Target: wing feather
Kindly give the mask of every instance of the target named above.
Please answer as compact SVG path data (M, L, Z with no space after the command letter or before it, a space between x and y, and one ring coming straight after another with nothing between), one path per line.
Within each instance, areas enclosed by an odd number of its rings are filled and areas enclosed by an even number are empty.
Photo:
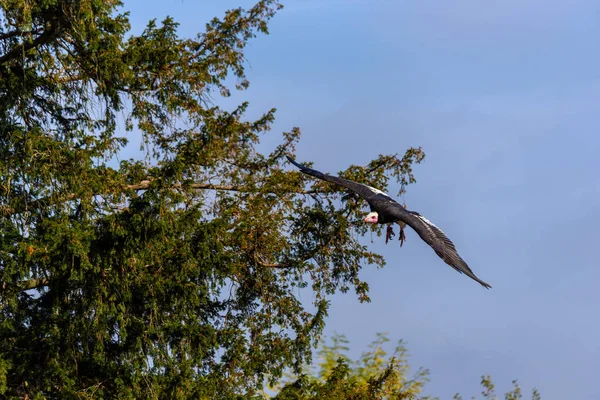
M447 237L443 231L425 217L416 212L408 211L403 218L404 222L413 228L426 243L430 245L437 255L445 262L457 271L466 275L479 283L486 288L491 288L491 286L477 277L473 272L468 265L460 256L453 242Z
M366 185L342 178L326 174L298 163L289 156L286 155L287 159L304 173L319 179L339 185L351 190L356 193L364 199L370 201L379 196L383 195L389 198L389 195L373 187Z

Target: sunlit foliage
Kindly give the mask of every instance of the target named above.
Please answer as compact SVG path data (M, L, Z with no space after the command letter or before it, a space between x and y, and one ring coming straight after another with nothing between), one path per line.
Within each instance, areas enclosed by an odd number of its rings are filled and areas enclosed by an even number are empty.
M347 356L350 350L349 343L344 335L334 334L330 339L331 344L322 343L319 348L316 365L305 368L301 375L290 374L281 383L272 388L273 400L316 400L321 399L390 400L439 400L439 398L423 394L429 379L429 370L422 368L411 371L408 361L407 349L403 341L399 341L390 355L386 349L389 340L388 335L379 333L375 341L368 346L368 351L363 353L356 361ZM489 400L498 400L490 375L481 377L482 399ZM504 395L504 400L516 400L523 399L522 391L517 381L513 381L513 389ZM534 388L530 400L541 400L539 392ZM457 400L464 399L457 393L453 398Z

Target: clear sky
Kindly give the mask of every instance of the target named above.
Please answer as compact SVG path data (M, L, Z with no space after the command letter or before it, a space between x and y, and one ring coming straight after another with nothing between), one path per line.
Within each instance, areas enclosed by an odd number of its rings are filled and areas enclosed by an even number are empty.
M426 393L449 399L458 391L466 398L480 393L480 375L491 373L500 394L509 389L511 380L518 379L527 393L536 385L544 399L600 399L600 387L596 381L600 365L600 267L598 262L600 207L600 2L591 0L419 1L375 0L290 0L271 23L271 35L254 38L248 50L250 90L236 94L229 102L251 101L250 118L272 107L279 108L273 136L296 125L304 132L297 153L300 161L313 161L321 171L336 173L351 164L362 164L382 153L403 153L408 146L423 146L427 160L415 169L418 183L409 187L405 198L408 208L422 213L447 233L476 274L494 287L489 292L444 264L410 229L403 249L395 243L385 246L378 237L371 246L387 258L385 269L366 268L361 275L370 283L372 303L360 304L352 293L334 297L326 332L346 333L357 356L380 331L407 342L413 367L424 366L432 371ZM253 4L248 0L124 1L137 32L148 19L171 15L181 23L181 34L190 36L203 30L205 22L229 8Z

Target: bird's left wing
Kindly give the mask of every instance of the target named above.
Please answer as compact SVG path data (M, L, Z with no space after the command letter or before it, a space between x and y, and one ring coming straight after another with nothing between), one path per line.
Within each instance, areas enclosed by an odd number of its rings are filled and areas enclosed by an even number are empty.
M372 200L377 197L384 196L393 201L387 194L373 187L338 177L329 175L305 166L296 162L296 161L289 156L286 155L287 159L304 173L313 177L339 185L351 190L356 193L364 199L368 201Z
M447 237L443 231L426 218L416 212L403 209L401 206L390 204L388 211L413 228L424 241L429 244L440 258L457 271L466 275L479 283L486 288L491 288L491 286L477 277L459 254L452 241Z

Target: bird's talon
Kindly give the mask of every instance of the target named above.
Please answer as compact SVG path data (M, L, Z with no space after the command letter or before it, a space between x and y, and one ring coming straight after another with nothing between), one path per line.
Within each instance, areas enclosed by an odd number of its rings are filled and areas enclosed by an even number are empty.
M399 239L401 248L406 238L406 237L404 233L404 229L402 228L400 228Z
M388 226L386 232L386 244L388 243L389 239L393 238L395 235L394 231L393 230L392 226Z

